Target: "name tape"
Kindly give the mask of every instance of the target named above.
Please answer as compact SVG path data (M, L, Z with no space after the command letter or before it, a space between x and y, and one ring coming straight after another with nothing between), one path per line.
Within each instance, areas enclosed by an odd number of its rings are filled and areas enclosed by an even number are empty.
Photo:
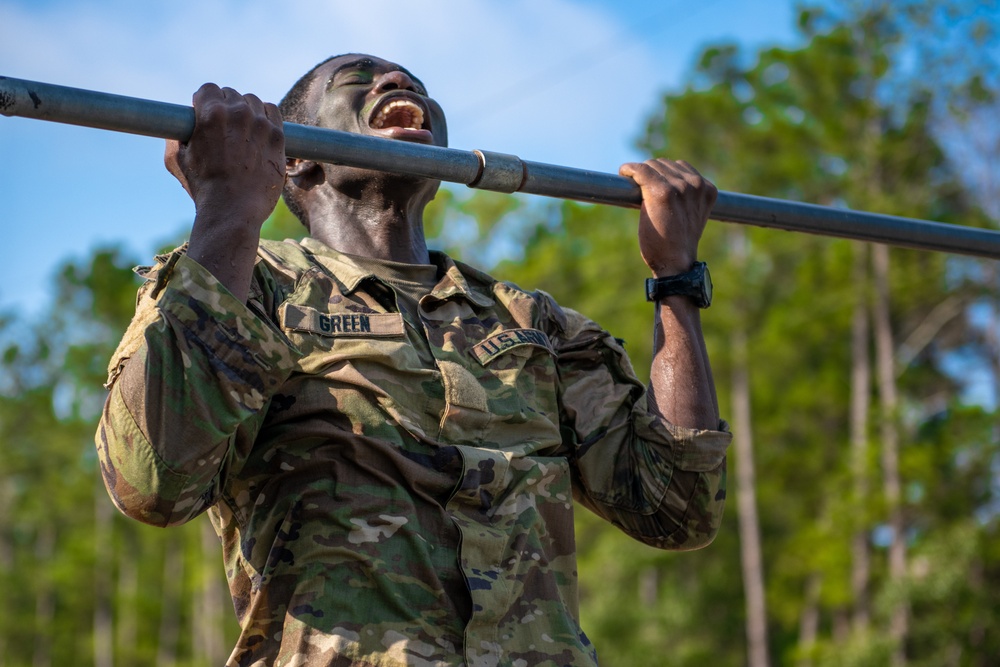
M391 337L404 335L404 325L401 313L354 313L350 312L326 313L310 307L285 304L282 308L282 325L288 329L311 332L326 336L336 337L340 336L355 337Z

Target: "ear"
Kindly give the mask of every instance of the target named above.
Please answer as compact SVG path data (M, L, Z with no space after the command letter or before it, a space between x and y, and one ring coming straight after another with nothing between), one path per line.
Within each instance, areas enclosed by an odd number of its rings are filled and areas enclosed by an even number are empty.
M286 173L289 180L298 188L302 190L307 191L325 182L325 173L322 167L319 163L313 161L296 158L286 158Z

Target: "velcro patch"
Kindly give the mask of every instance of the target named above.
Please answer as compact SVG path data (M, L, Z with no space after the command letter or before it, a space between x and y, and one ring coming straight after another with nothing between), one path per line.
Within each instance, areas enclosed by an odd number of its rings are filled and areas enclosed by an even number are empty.
M551 352L552 350L548 337L544 332L534 329L508 329L492 336L472 348L471 353L481 364L485 366L498 356L514 348L524 346L531 346L540 347Z
M356 313L350 312L326 313L310 307L285 304L281 308L282 326L287 329L310 332L325 336L338 337L387 337L402 336L405 331L401 313Z

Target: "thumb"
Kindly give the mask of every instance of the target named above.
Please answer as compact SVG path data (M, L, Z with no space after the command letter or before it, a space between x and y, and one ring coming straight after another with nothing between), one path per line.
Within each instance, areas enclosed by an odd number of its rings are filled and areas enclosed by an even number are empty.
M165 145L164 158L164 163L167 170L177 179L188 194L193 198L193 194L181 164L182 158L182 146L178 140L167 140Z

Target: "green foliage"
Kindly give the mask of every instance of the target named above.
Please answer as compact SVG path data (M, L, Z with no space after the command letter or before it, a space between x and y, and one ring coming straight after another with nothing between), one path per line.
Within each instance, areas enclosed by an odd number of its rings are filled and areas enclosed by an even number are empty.
M730 407L731 331L742 326L749 335L753 425L772 655L783 665L809 656L815 664L885 665L894 649L886 629L892 603L904 599L915 614L907 647L916 664L945 664L956 655L954 664L985 664L1000 626L992 621L995 599L974 595L956 580L926 591L943 559L924 556L924 550L952 539L957 524L996 550L996 469L1000 448L995 412L963 407L956 398L961 382L944 370L950 357L974 347L984 365L996 364L997 350L973 345L977 338L959 306L943 319L946 304L971 304L1000 286L969 266L976 263L936 254L894 250L890 269L891 317L901 357L906 345L920 345L896 371L903 402L903 473L914 576L902 582L889 582L881 527L887 511L879 489L878 422L871 424L868 470L874 489L865 499L854 495L849 456L850 330L854 304L870 299L869 287L851 275L857 243L753 228L736 229L714 224L707 230L701 249L715 276L717 300L703 318L724 414ZM803 12L804 49L770 48L748 56L733 44L706 47L686 90L665 96L662 111L651 119L641 145L652 154L687 158L724 189L966 224L990 224L973 202L935 134L943 106L933 81L908 79L899 70L900 57L915 58L902 21L928 16L914 5L901 18L873 8L844 23L820 12ZM656 554L608 530L587 515L579 518L584 623L607 665L742 665L745 660L739 550L732 507L716 544L697 554ZM496 272L528 287L541 287L628 339L637 368L647 368L650 312L637 293L645 272L634 246L632 214L565 203L553 227L550 212L540 216L521 263L499 267ZM871 586L877 602L869 630L851 633L851 536L860 529L869 531L873 562ZM819 635L811 647L800 643L799 619L811 608L820 616ZM960 561L989 581L1000 572L971 547ZM951 622L945 611L954 602L975 610L976 628ZM820 582L815 603L805 594L812 581ZM916 617L938 608L930 623Z
M444 186L425 210L425 229L430 245L472 265L491 266L505 258L522 258L525 236L533 232L533 217L525 217L526 201L519 195L512 196L488 191L473 191L455 186Z
M280 199L273 213L265 222L261 231L262 238L281 241L287 239L300 239L307 235L307 231L300 221L292 214L285 203L284 199Z
M116 515L99 478L93 435L105 394L106 365L132 315L138 281L129 267L136 263L114 248L99 249L85 262L66 261L58 275L55 304L36 326L8 318L0 322L0 442L4 442L4 456L0 458L0 586L7 601L0 611L0 663L12 665L45 664L94 665L94 630L97 611L104 605L111 616L115 659L122 665L156 665L167 595L180 595L174 621L179 624L177 652L178 664L203 665L188 644L178 640L192 636L199 581L192 576L208 566L216 582L225 582L217 547L206 566L197 524L166 534ZM187 572L176 582L165 575L163 561L169 550L182 550ZM210 629L235 639L235 623L230 616Z

